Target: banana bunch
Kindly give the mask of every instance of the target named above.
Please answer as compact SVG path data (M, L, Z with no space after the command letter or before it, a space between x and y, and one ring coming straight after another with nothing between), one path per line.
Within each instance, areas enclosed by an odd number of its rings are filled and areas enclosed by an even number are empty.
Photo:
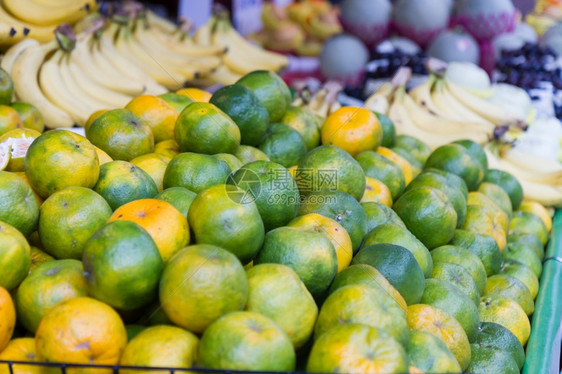
M196 49L197 53L190 53L189 49L185 52L184 44L179 42L175 43L173 39L166 39L166 35L161 35L158 27L151 27L145 20L140 19L134 22L123 25L113 22L108 29L108 37L112 40L117 51L131 63L135 65L160 84L171 90L177 90L183 88L188 82L192 82L196 79L206 77L218 69L222 64L221 59L217 56L223 53L225 49L207 49L207 55L201 52L202 48Z
M204 25L197 30L194 37L194 41L198 47L213 48L218 48L227 52L221 57L222 65L214 71L201 79L196 80L197 84L206 85L218 83L225 85L233 84L244 75L255 70L268 70L277 72L287 67L289 62L287 57L276 53L270 52L252 44L242 36L234 29L227 16L223 14L219 14L214 16Z
M365 101L365 108L386 114L394 121L397 132L414 136L425 142L434 148L458 139L469 139L484 145L497 136L509 131L511 135L516 136L524 127L520 120L512 117L502 109L474 95L463 88L435 75L430 75L424 83L406 93L406 86L411 74L409 69L404 68L399 71L392 81L384 84L372 95Z
M98 1L94 0L0 0L0 46L11 46L27 38L31 38L41 42L45 42L55 39L54 31L57 26L62 23L74 24L89 14L96 11L99 6Z
M558 162L549 160L526 153L522 152L510 145L499 146L495 143L491 143L485 148L490 168L500 169L510 173L518 179L524 191L524 196L528 199L537 201L546 206L562 207L562 165Z
M226 47L216 45L202 46L196 44L177 26L149 12L131 20L117 19L100 23L101 27L96 30L87 30L77 35L71 48L64 48L55 40L42 44L34 39L25 39L9 48L0 64L13 78L17 99L34 104L42 113L49 128L70 127L75 124L83 126L90 115L97 110L123 107L134 97L144 94L157 95L182 88L189 82L204 79L224 69L222 58Z
M44 117L45 123L48 128L71 127L75 124L82 126L93 112L103 109L112 109L125 106L133 97L143 94L160 94L168 91L133 64L126 65L127 60L118 52L112 44L108 47L104 40L108 36L103 34L99 39L90 33L76 35L76 41L71 49L65 49L55 40L42 44L33 39L26 39L10 48L0 64L13 78L16 97L20 100L31 103L37 107Z

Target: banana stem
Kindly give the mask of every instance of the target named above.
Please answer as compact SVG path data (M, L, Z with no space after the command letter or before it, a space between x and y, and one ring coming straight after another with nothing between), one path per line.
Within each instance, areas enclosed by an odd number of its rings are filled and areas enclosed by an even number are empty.
M433 92L438 92L442 91L445 86L445 82L444 82L443 78L438 78L436 75L432 74L427 79L431 79L430 84L430 90Z
M55 33L56 39L59 45L64 51L68 52L72 51L75 47L76 43L76 36L72 28L69 24L64 23L55 28Z
M401 102L403 99L406 93L406 88L405 84L397 87L395 91L393 97L395 102L396 101Z
M184 34L189 35L192 30L193 30L194 24L192 20L186 17L182 16L181 18L180 16L180 23L179 30L184 33Z
M230 15L228 9L223 5L219 3L215 3L213 6L213 10L212 11L213 15L219 18L222 18L229 19Z
M410 79L412 74L412 70L410 68L406 67L400 67L392 79L392 85L396 87L401 86L405 86Z
M430 57L426 60L426 61L425 65L428 71L429 71L433 74L437 75L439 77L443 77L448 66L449 65L445 62L436 58Z

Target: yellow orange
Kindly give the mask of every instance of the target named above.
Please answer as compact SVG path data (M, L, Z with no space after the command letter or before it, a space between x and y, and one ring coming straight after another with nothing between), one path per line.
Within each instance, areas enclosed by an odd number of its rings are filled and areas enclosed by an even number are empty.
M35 338L17 338L10 341L8 345L0 354L0 360L9 361L36 361ZM38 365L33 365L15 364L12 366L14 374L43 374L44 372L43 368ZM0 374L9 374L10 372L7 364L5 365L0 365Z
M192 100L196 102L209 102L212 96L211 94L203 90L196 88L185 88L177 91L176 93L180 95L186 96Z
M447 347L456 358L459 364L464 371L470 363L470 345L466 333L458 321L453 317L441 309L429 305L421 304L416 304L408 306L407 316L407 320L410 331L424 331L436 336L444 342Z
M383 204L391 208L393 204L392 196L389 188L382 182L375 178L366 177L366 186L365 191L362 198L360 202L362 203L367 202L374 202Z
M0 105L0 136L7 132L14 129L20 128L20 129L24 127L21 118L16 110L6 105Z
M351 262L353 256L352 243L349 235L343 226L342 227L339 223L332 219L316 213L310 213L293 219L287 226L293 227L301 229L323 233L330 241L335 248L338 264L338 272L339 272L346 268Z
M86 122L84 127L85 131L87 131L94 121L103 114L107 112L109 110L105 109L102 109L92 113Z
M77 297L57 305L43 317L36 333L36 343L37 357L39 361L76 363L81 364L117 365L127 343L126 329L118 313L109 306L97 300L86 297Z
M354 107L343 107L328 116L321 129L321 134L322 144L327 145L334 145L343 149L353 156L364 151L376 149L381 143L382 139L382 127L376 115L372 112L366 109Z
M149 95L143 95L135 98L129 102L125 108L136 114L139 118L151 128L154 135L155 142L159 142L164 140L173 139L174 135L175 122L179 114L176 109L161 98Z
M406 186L412 181L413 177L413 170L411 165L406 159L399 155L395 152L388 148L382 146L377 148L376 152L384 157L390 160L399 166L403 173L405 178L405 182Z
M500 210L495 211L486 206L469 204L467 210L467 215L464 223L461 229L493 237L495 241L496 241L501 252L504 250L507 244L506 232L499 221L504 214L506 213Z
M8 291L4 288L0 286L0 352L7 346L12 336L14 330L16 317L14 304L10 295Z
M100 166L103 164L113 161L113 159L105 152L99 148L95 146L94 147L97 154Z
M175 139L169 139L171 140L166 140L156 143L154 149L154 153L162 155L168 159L168 162L175 156L180 153L180 149L178 144Z
M158 189L158 192L162 192L163 188L163 184L164 174L168 163L168 159L166 156L156 153L150 153L138 157L132 160L131 159L131 163L137 166L148 174L154 181Z
M191 368L195 362L199 340L194 334L175 326L159 325L146 328L133 338L128 344L119 363L125 366L172 367L181 368ZM157 371L149 370L145 371L137 370L120 370L125 374L161 374L168 373L168 371Z
M499 324L510 330L517 338L524 347L530 335L531 328L529 319L521 306L516 302L508 298L500 296L483 296L478 309L479 310L480 320L483 322L491 322Z
M528 212L537 215L543 221L547 228L550 233L552 226L552 219L551 215L547 209L543 205L538 202L529 200L524 200L520 206L518 210Z
M187 220L174 206L167 202L161 200L151 199L139 199L121 206L114 212L108 221L125 220L135 222L145 229L150 235L154 241L161 255L163 261L166 262L177 252L188 244L190 239L190 234Z

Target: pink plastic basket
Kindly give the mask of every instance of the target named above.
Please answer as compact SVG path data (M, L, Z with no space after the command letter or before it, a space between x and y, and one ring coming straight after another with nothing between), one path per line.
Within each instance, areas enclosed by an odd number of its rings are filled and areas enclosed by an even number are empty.
M491 75L494 69L496 56L492 41L496 36L514 30L517 12L510 13L505 13L484 15L480 14L476 16L462 15L451 18L452 25L460 25L476 39L480 45L480 66Z
M365 43L368 48L373 48L388 37L390 30L390 23L382 24L372 26L356 25L358 24L349 23L340 17L340 21L344 30L355 36L361 40Z
M432 28L434 29L419 30L414 26L401 25L401 24L392 21L392 28L398 32L401 35L412 40L422 47L427 47L431 42L436 37L445 29L444 27Z

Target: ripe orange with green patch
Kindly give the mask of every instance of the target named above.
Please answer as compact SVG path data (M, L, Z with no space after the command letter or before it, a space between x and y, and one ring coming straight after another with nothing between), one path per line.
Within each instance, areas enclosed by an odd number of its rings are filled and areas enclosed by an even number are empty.
M261 250L255 260L253 264L276 263L289 266L295 271L314 297L321 297L328 289L338 270L338 264L336 252L332 243L327 236L319 232L299 229L294 227L280 227L267 233Z
M18 312L18 318L21 324L31 333L35 333L39 325L42 318L53 308L60 303L73 298L85 296L88 294L86 280L84 276L84 270L81 261L70 259L47 262L39 266L21 283L16 294L15 299Z
M120 220L131 221L137 223L149 233L156 245L164 262L167 262L172 256L189 243L190 239L190 235L188 223L185 217L173 206L169 203L165 201L153 199L139 199L123 205L114 211L108 221L109 222Z
M316 213L311 213L296 218L289 222L286 226L323 233L330 240L336 251L339 272L346 268L351 262L353 256L352 243L348 233L347 232L344 227L334 220Z
M438 308L424 304L416 304L408 307L407 320L410 331L420 331L427 332L437 337L444 342L447 347L457 360L458 363L463 370L467 368L470 362L470 345L466 334L462 327L456 319L446 312Z
M16 129L21 129L24 127L21 119L17 111L9 106L5 105L0 105L0 135L2 135L9 131Z
M10 295L8 291L4 288L0 286L0 344L0 353L7 346L12 336L15 327L16 315L14 304Z
M62 362L86 364L117 365L120 358L127 344L127 337L125 327L118 313L109 306L97 300L87 297L78 297L66 301L56 306L42 319L36 334L36 351L38 361Z
M124 107L137 115L140 119L142 121L150 127L154 136L154 141L157 142L174 138L174 130L176 120L179 114L177 110L161 98L149 95L144 95L134 98Z
M31 185L44 199L57 191L70 186L79 186L91 188L96 184L100 171L99 161L94 146L85 138L72 132L64 130L53 130L45 133L38 137L30 146L26 154L24 161L25 172Z
M165 313L176 325L195 333L202 333L215 320L228 313L243 309L246 304L248 296L248 281L243 267L239 260L231 253L219 247L203 244L187 246L174 256L167 264L160 280L159 291L160 304Z
M383 289L357 284L343 287L335 291L326 299L321 308L315 328L314 339L317 340L335 326L345 321L345 323L359 323L379 329L398 341L401 345L407 345L409 332L404 312L400 308L393 298L388 295Z
M339 368L339 372L386 372L406 372L408 368L408 358L404 349L397 341L378 329L363 324L351 323L337 324L321 336L313 345L307 364L307 370L311 372L331 372L334 367Z
M367 150L375 150L381 144L383 135L380 123L376 115L372 112L366 109L353 107L343 107L328 116L321 129L321 134L322 144L327 145L334 145L340 147L353 156Z
M154 146L154 135L150 126L145 123L136 115L128 109L116 109L100 114L86 131L86 136L93 144L101 149L109 155L112 159L128 161L144 154L153 152Z
M370 202L379 203L383 204L391 208L393 204L391 192L388 187L382 182L375 178L367 177L366 178L366 185L364 194L360 201L362 203Z
M199 340L195 335L178 327L172 326L161 325L145 328L129 341L124 351L119 363L124 366L172 367L179 368L191 368L195 363L197 356L197 351ZM140 373L146 374L150 371L132 370L122 370L127 374Z

